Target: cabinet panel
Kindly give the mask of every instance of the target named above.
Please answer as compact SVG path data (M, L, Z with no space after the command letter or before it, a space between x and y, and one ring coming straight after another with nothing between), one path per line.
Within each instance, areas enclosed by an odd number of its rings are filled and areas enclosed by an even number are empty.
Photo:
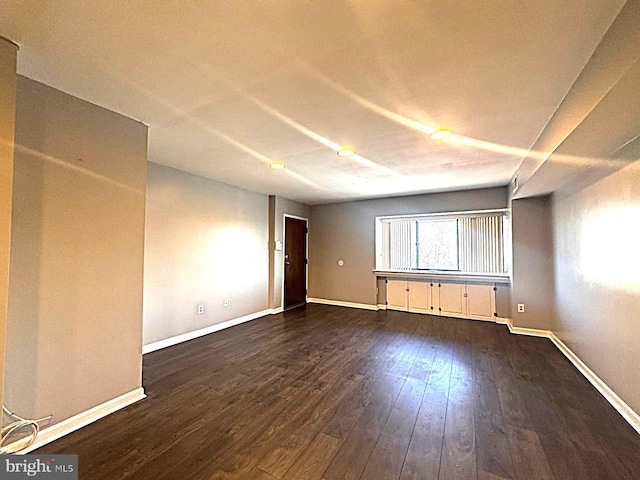
M387 286L387 309L408 311L407 280L397 280L389 279Z
M492 284L476 284L461 282L436 282L402 279L388 279L386 286L387 309L454 317L495 321L495 291Z
M495 299L493 286L489 285L479 285L467 284L466 288L467 298L467 316L470 318L488 320L494 321L495 303Z
M409 297L409 311L419 313L432 313L431 292L431 284L428 282L412 281L408 281Z
M440 283L439 291L440 309L440 314L447 316L463 317L465 312L464 292L465 288L465 284L453 283Z

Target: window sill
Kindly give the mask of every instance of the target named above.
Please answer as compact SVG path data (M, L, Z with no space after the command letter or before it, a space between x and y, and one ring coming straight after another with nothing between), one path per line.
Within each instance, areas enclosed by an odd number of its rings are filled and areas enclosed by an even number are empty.
M372 270L377 277L398 278L419 279L423 280L430 279L461 281L486 282L510 285L510 278L508 274L471 274L456 272L451 272L431 270Z

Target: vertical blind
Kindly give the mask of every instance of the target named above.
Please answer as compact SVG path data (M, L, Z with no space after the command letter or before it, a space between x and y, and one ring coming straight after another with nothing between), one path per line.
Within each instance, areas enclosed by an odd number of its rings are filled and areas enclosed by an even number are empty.
M504 273L503 239L503 218L500 214L495 216L463 217L459 219L459 233L460 269L464 272Z
M457 246L455 237L450 248L457 249L458 257L458 270L465 273L505 273L503 222L504 218L502 214L485 215L472 216L466 215L455 218L458 225ZM388 241L384 243L388 249L384 256L389 262L383 267L395 270L414 270L419 269L418 253L426 249L442 248L442 245L431 245L418 242L418 224L420 229L429 228L430 224L434 225L440 220L423 218L419 219L389 220Z
M390 240L388 244L390 249L389 254L390 264L389 268L401 270L410 270L416 268L415 243L415 222L401 221L397 222L391 222L389 230Z

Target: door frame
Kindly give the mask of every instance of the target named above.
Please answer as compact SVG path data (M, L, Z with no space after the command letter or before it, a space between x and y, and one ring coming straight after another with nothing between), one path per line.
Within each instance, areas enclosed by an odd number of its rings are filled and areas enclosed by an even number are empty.
M305 291L307 292L305 295L305 303L308 303L308 284L309 280L308 269L309 265L308 263L309 243L308 239L309 235L308 231L309 223L309 219L304 217L284 213L283 215L282 226L282 232L283 245L281 265L282 278L281 285L281 308L285 311L285 266L286 244L286 218L291 218L304 221L306 226L305 241L305 254L307 261L305 265Z

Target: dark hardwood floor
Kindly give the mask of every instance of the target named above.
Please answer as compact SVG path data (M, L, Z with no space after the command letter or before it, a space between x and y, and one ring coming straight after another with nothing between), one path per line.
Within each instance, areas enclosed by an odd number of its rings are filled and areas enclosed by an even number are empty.
M40 449L37 453L79 453L80 478L89 480L140 479L241 479L245 480L430 479L640 479L640 437L547 339L510 335L505 325L394 312L373 312L315 304L278 315L267 317L144 356L144 385L148 398Z

